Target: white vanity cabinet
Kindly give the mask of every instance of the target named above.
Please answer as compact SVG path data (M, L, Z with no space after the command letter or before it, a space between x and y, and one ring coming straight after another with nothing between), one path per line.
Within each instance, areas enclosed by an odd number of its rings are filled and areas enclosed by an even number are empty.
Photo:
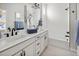
M44 40L44 36L41 36L40 38L41 44L41 48L40 52L42 53L44 49L45 46L43 45L45 44Z
M48 34L49 33L45 32L44 39L44 47L46 48L48 45Z
M40 51L41 47L40 44L41 46L40 36L39 34L36 38L35 45L35 56L39 56L40 55Z
M45 32L41 33L41 34L37 36L35 48L36 50L35 51L37 56L42 54L46 47L47 47L48 43L48 32Z
M20 51L13 56L23 56L24 55L24 51L22 50Z
M36 35L30 37L30 38L27 39L27 37L22 38L21 40L25 40L17 44L2 51L0 51L0 56L37 56L41 55L47 45L48 41L48 37L47 33L48 35L47 31L45 31L38 34L34 34Z
M41 52L40 50L41 54L47 46L48 42L48 33L47 32L43 32L45 33L41 34L40 38L41 42Z
M24 48L25 56L33 56L34 54L34 42L32 45L31 43L28 47Z
M34 44L32 44L24 48L20 51L14 55L12 56L33 56L34 54Z

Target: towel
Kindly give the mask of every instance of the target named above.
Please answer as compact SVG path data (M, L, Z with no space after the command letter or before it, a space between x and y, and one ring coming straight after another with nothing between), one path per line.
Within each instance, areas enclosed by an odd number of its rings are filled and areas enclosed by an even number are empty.
M15 21L15 26L16 30L20 30L24 29L24 25L22 21Z
M78 19L77 26L77 37L76 40L78 46L79 44L79 21Z

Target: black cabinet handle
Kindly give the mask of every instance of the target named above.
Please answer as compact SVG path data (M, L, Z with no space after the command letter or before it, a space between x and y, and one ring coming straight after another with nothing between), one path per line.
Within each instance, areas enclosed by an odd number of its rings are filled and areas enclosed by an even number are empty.
M65 32L68 34L70 34L70 32Z
M25 56L26 55L25 51L22 51L22 53L20 53L20 56Z
M21 52L20 55L21 56L23 56Z
M24 52L24 57L26 54L24 50Z
M39 54L39 51L36 53Z
M39 38L38 36L37 38Z
M75 13L74 9L72 12L73 13Z
M24 50L23 52L23 56L25 56L26 55Z
M37 43L37 45L40 45L40 43Z
M69 8L64 9L67 11L68 9Z
M44 39L46 40L47 37L45 35Z
M65 35L65 37L71 37L69 35Z

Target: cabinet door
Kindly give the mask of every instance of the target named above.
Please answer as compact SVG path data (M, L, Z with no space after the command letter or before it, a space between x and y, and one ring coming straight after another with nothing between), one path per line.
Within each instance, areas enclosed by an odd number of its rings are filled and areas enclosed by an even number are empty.
M48 42L48 33L47 32L43 33L40 37L41 43L41 54L45 48L46 46L47 48Z
M40 52L42 53L45 47L44 44L44 36L42 36L40 37L41 43L41 48Z
M28 46L24 49L26 57L27 56L33 56L34 54L34 44L32 44Z
M19 52L12 56L22 56L22 51Z
M39 56L40 54L40 48L41 50L40 43L40 37L35 43L35 56Z
M47 32L44 36L44 46L47 47L48 43L48 34Z

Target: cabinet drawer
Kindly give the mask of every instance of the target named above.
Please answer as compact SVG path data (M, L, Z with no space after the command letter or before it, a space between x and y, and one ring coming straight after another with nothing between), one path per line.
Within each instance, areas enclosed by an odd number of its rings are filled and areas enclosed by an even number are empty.
M48 32L44 32L39 36L41 37L47 34L48 34Z
M27 56L33 56L34 55L34 51L35 47L34 49L34 43L30 44L29 46L24 48L25 54Z
M40 49L40 44L41 46L40 39L36 41L35 44L36 49Z
M39 56L40 54L40 49L37 49L36 54L36 56Z
M6 50L1 52L0 55L5 56L9 56L14 55L25 47L29 45L30 44L36 40L33 38L31 39L30 39L26 41L20 43L10 48L6 49ZM22 38L25 39L27 38Z
M36 40L39 40L40 38L41 37L49 33L47 32L48 31L44 32L36 36Z
M37 37L36 35L36 40L39 40L40 39L40 35L38 35Z
M19 52L13 56L21 56L22 51Z

